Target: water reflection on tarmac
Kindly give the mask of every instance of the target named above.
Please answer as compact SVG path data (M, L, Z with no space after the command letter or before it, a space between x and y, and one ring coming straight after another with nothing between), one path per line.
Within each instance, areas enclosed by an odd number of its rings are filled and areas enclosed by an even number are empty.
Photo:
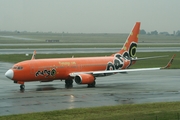
M5 78L4 74L12 65L12 64L0 62L0 108L0 115L4 115L24 113L28 113L35 112L56 110L77 108L84 107L106 106L111 105L127 104L146 103L152 102L175 101L180 101L180 69L174 69L155 71L131 72L127 74L117 74L112 76L97 78L96 81L97 84L95 88L87 88L86 85L78 85L74 83L72 88L69 89L65 88L64 81L56 81L47 83L43 83L35 82L25 83L26 87L24 92L19 91L19 85L13 83L10 79Z

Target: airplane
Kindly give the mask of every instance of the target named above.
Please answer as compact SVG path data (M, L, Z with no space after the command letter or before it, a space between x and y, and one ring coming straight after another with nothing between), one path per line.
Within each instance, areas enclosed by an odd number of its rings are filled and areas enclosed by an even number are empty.
M140 29L140 22L136 22L126 41L121 49L117 52L109 56L97 57L84 57L74 58L76 57L68 58L62 58L40 59L35 59L36 52L35 50L33 54L31 60L28 60L24 61L14 64L12 68L8 70L5 74L6 77L12 80L16 83L20 84L20 90L24 90L25 88L24 82L29 82L37 81L44 82L50 82L54 80L65 80L65 86L68 87L73 85L73 80L78 84L87 84L89 88L90 87L95 87L96 83L96 78L99 77L112 75L118 73L123 73L135 71L156 70L160 70L162 69L169 68L175 56L176 55L173 56L165 67L150 68L130 69L126 69L128 68L132 65L138 60L140 60L152 58L162 57L164 56L159 56L143 58L138 58L134 56L136 56L136 52L138 40L138 37Z

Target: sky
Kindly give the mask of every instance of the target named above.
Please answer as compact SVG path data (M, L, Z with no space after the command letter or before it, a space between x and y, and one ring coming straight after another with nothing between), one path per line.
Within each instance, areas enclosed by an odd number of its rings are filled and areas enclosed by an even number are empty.
M13 31L17 30L22 31L37 32L35 31L44 32L53 32L84 33L129 33L136 22L139 21L141 22L141 28L148 32L156 30L160 32L166 31L170 33L174 31L180 30L180 6L180 0L0 0L0 30Z

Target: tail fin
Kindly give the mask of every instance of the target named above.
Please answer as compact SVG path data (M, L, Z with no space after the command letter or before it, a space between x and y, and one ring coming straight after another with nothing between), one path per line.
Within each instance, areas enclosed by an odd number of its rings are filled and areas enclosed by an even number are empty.
M124 56L129 57L135 57L136 53L136 50L138 41L138 37L140 29L140 22L136 22L136 23L133 28L126 41L123 46L123 47L118 53Z

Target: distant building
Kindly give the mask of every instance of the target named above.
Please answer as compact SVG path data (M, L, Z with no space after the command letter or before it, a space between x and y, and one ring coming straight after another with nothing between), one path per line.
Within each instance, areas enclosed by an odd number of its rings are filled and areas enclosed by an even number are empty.
M161 32L158 34L167 35L171 35L167 32Z
M47 43L55 43L59 42L59 40L46 40Z

